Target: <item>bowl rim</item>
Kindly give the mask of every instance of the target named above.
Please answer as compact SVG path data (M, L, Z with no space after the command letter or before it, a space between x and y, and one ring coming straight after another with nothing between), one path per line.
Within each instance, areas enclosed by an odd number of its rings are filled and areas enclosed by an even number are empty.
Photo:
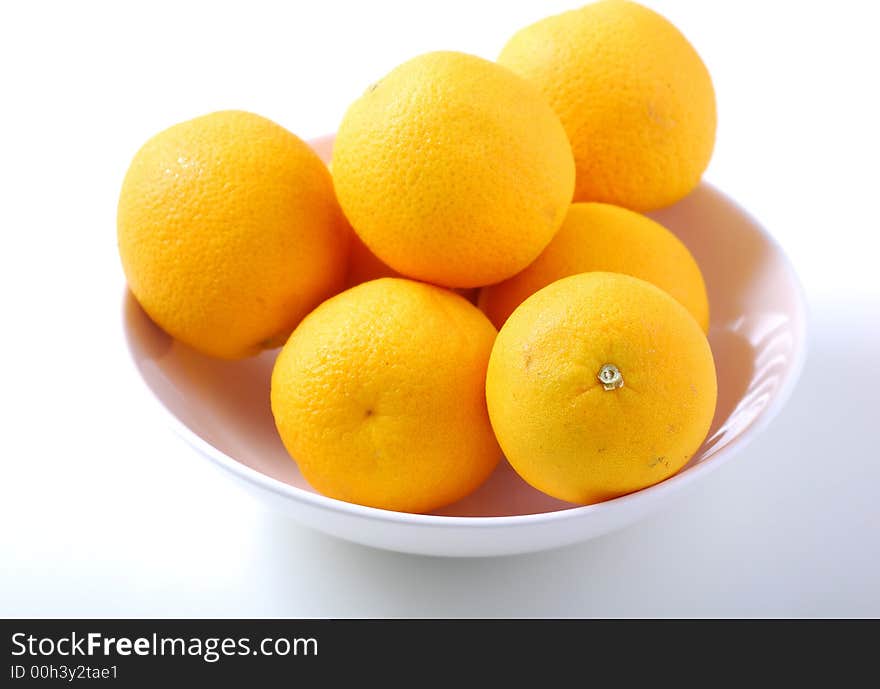
M625 510L632 506L673 494L699 478L720 467L764 430L789 400L800 377L807 357L807 322L809 317L804 289L788 257L776 239L743 207L712 184L704 182L737 208L752 224L779 257L793 290L797 318L793 319L796 333L793 343L793 359L773 400L741 435L711 458L644 489L605 501L588 505L578 505L549 512L499 516L453 516L400 512L350 503L306 490L271 477L241 463L204 440L171 412L137 369L142 385L148 389L154 406L177 434L199 453L221 468L256 487L314 508L377 522L434 527L509 527L575 520L593 513ZM123 300L123 331L125 321L124 312L128 289L126 285ZM131 344L126 336L126 344L131 354Z

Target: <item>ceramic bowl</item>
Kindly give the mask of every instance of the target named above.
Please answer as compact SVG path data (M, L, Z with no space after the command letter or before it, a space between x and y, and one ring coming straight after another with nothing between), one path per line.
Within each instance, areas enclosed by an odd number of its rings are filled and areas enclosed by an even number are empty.
M205 357L173 340L151 322L127 291L123 300L123 322L133 365L174 429L192 449L276 509L313 528L361 544L410 553L446 556L490 556L543 550L590 539L642 519L743 451L778 413L792 392L805 358L805 305L802 290L786 257L768 233L737 204L705 182L684 200L652 215L681 238L695 256L705 276L712 311L709 338L717 366L719 394L716 414L705 442L686 467L676 475L652 487L599 504L580 507L547 497L523 482L504 461L482 487L462 501L431 514L398 513L347 503L319 495L304 480L276 434L269 403L269 379L277 351L232 363ZM313 141L313 146L325 160L329 157L332 136Z

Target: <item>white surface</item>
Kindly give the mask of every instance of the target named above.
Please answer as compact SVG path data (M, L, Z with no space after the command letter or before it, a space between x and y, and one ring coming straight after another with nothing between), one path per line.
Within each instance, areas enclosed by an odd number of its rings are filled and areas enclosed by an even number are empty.
M586 544L548 553L491 560L453 561L391 554L331 540L266 511L183 445L160 421L127 364L117 317L122 280L115 249L115 205L119 184L132 154L147 136L180 119L223 107L243 107L270 116L306 138L333 128L346 106L374 77L416 52L444 47L494 56L510 32L532 19L573 3L547 2L344 3L325 0L312 6L177 4L4 4L0 10L0 59L4 67L0 134L3 244L0 259L3 341L0 368L3 432L0 502L0 615L484 616L880 615L880 454L875 436L880 407L880 281L877 270L878 107L874 87L880 55L869 4L650 2L677 23L700 50L715 79L720 113L718 146L707 178L751 210L780 241L798 270L811 301L811 350L801 383L780 418L741 458L710 476L699 488L650 520Z

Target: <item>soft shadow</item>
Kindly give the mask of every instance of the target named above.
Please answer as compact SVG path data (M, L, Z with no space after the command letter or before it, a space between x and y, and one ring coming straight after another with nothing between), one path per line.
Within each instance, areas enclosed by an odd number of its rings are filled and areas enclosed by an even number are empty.
M470 495L448 507L432 512L432 514L452 516L504 516L552 512L576 507L576 505L553 498L539 491L528 484L517 474L503 456L498 467L486 482Z
M127 340L134 360L144 380L163 405L187 427L213 446L247 466L286 483L310 489L286 451L275 428L269 398L271 374L277 350L267 351L258 356L236 361L226 361L203 355L168 336L149 318L130 293L126 292L124 307Z
M173 339L166 333L154 324L130 291L126 289L123 299L123 316L126 339L131 352L138 364L145 360L153 360L158 359L166 355L173 345Z
M672 231L687 246L700 266L705 280L710 304L711 327L734 321L744 313L746 306L763 285L759 278L767 271L768 263L774 260L772 249L768 244L757 221L731 199L704 181L693 192L673 206L648 214Z
M749 389L754 373L755 348L746 337L737 332L726 330L713 333L711 345L713 356L716 362L716 371L718 387L718 395L714 417L707 435L711 438L735 410Z

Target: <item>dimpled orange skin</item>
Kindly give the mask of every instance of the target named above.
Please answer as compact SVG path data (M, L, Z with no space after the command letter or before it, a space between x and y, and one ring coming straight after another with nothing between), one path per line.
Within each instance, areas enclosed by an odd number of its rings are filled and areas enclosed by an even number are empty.
M532 295L513 313L499 333L489 363L487 378L487 401L492 424L507 459L523 479L546 494L574 503L590 504L633 492L668 478L684 466L705 439L714 413L717 391L714 361L706 338L685 308L662 290L642 280L620 274L595 272L566 277ZM607 391L597 377L605 363L617 366L624 381L623 387Z
M476 287L506 279L526 266L541 252L561 224L574 190L574 161L562 124L536 88L503 67L477 57L455 52L436 52L419 56L401 65L367 90L349 109L340 125L333 149L332 168L337 194L345 214L362 240L379 259L404 276L450 287Z
M530 295L560 278L584 272L599 271L623 273L648 281L666 291L686 307L706 333L709 326L709 303L703 278L696 261L681 241L662 225L640 214L612 205L597 203L576 203L571 206L562 227L539 257L522 272L502 283L484 288L477 303L499 329L516 307Z
M459 500L477 488L493 471L501 455L488 419L484 390L486 366L496 332L484 314L465 299L445 289L405 279L385 278L361 284L330 299L303 320L279 355L272 374L271 407L283 442L310 484L323 495L354 503L396 511L425 512Z
M247 112L221 111L178 124L150 139L136 155L125 177L118 205L118 245L130 291L154 321L170 335L206 354L229 359L241 358L282 343L304 315L343 286L348 241L343 217L336 201L329 172L314 152L301 139L265 118Z
M710 160L714 146L716 123L716 103L711 77L696 51L679 31L662 16L638 4L621 0L604 0L539 21L517 33L504 48L497 61L540 86L564 124L573 148L577 166L575 201L600 201L644 211L666 206L686 196L698 183Z

